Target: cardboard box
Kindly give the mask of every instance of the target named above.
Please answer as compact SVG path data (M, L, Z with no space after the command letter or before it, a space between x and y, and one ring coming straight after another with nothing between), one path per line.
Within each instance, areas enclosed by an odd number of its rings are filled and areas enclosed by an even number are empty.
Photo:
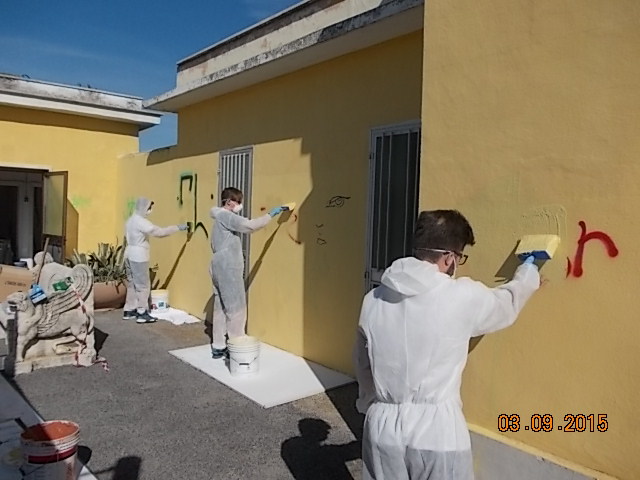
M0 302L3 302L9 294L19 291L28 292L34 281L34 276L28 269L6 265L0 265Z

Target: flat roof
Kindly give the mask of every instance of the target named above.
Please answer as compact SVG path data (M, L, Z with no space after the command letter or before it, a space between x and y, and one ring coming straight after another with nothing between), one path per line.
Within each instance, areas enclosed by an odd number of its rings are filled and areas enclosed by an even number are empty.
M145 106L174 113L182 108L319 63L422 29L424 0L308 0L299 3L251 27L181 60L178 64L177 84L175 88L143 102Z
M79 87L32 79L9 74L0 74L0 105L45 110L62 113L98 118L137 125L141 129L147 128L160 123L160 119L163 113L144 108L142 98L84 87Z

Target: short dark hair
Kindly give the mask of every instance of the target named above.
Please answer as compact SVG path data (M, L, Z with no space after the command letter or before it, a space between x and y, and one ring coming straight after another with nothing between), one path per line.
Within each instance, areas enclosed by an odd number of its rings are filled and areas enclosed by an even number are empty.
M435 210L431 211L422 211L419 215L416 224L413 247L416 258L435 262L444 254L440 252L435 252L428 249L462 252L467 245L475 245L475 240L472 228L466 218L458 210Z
M223 205L229 200L234 201L238 203L242 203L243 199L243 195L242 191L236 188L232 187L227 187L222 191L221 196L221 201Z

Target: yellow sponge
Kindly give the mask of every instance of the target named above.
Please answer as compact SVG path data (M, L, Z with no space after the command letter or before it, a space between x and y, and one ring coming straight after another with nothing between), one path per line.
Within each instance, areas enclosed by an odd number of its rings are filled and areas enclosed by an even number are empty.
M522 237L515 251L515 255L522 259L532 256L540 260L548 260L552 258L560 243L560 239L559 235L547 234L541 235L527 235Z
M285 209L285 211L292 211L295 209L296 205L296 203L294 202L290 202L292 203L289 203L282 205Z

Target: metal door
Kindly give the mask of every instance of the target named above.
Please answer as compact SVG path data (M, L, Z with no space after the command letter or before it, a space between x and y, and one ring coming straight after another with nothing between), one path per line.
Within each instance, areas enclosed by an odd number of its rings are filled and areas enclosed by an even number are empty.
M219 181L218 188L218 200L222 191L228 187L232 187L237 188L243 192L243 206L242 215L246 217L250 217L251 207L252 163L252 147L237 149L225 151L220 153L218 174ZM245 262L245 278L249 270L250 234L240 234Z
M371 133L370 160L370 174L367 231L367 250L365 280L365 287L367 291L379 285L384 271L394 260L412 254L412 239L418 211L419 170L420 164L420 139L421 127L419 122L374 129Z
M58 172L48 172L43 174L43 224L42 235L49 238L49 245L48 250L52 255L55 262L64 263L66 240L67 206L68 172L64 171Z

